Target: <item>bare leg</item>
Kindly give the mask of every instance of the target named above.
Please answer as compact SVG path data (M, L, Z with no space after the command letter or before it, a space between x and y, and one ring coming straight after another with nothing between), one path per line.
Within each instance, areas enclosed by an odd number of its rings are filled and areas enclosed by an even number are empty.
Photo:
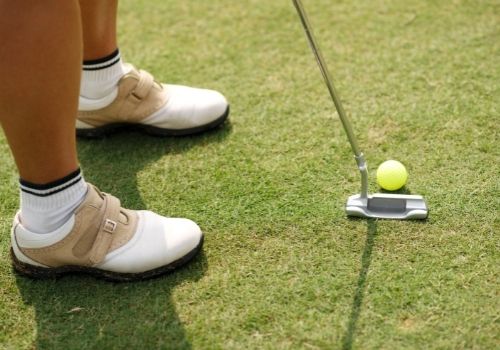
M62 178L78 168L75 135L75 123L78 105L80 70L82 58L82 42L80 13L77 0L26 0L20 1L0 0L0 75L2 82L0 86L0 121L14 156L21 178L30 182L41 184Z
M82 18L84 57L80 105L77 127L78 136L99 137L117 128L112 124L131 123L148 126L140 129L155 135L166 136L186 135L201 132L215 127L223 123L229 114L229 104L223 95L215 91L174 86L170 85L166 88L160 89L153 83L150 75L129 65L123 65L117 47L116 32L118 0L80 0ZM118 86L123 77L127 82L121 86L134 86L141 80L141 90L148 91L147 98L141 98L141 106L130 112L126 119L118 113L124 105L137 103L130 91L122 91L123 98L116 98L118 94ZM149 81L148 86L142 85Z
M80 0L83 34L84 49L83 60L90 60L98 59L107 56L117 49L116 28L116 23L118 0Z
M201 247L203 235L199 227L190 220L165 218L151 212L137 212L120 208L119 200L88 185L78 171L75 141L75 131L80 85L80 73L82 66L82 28L80 7L78 0L0 0L0 119L20 173L21 209L14 219L11 242L13 263L16 270L29 276L53 276L70 271L80 272L84 270L96 275L123 281L147 278L168 271L190 260ZM85 12L86 34L89 41L86 45L89 60L116 49L115 27L116 1L82 1ZM109 252L117 252L121 246L120 257L106 260ZM135 236L140 221L145 232ZM94 5L93 10L88 8L89 3Z

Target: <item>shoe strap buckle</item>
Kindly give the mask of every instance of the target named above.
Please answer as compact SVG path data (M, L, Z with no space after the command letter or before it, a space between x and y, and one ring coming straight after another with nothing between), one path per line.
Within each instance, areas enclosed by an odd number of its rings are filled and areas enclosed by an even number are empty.
M117 226L117 224L115 221L108 219L106 219L103 226L103 231L110 233L113 233L115 230Z

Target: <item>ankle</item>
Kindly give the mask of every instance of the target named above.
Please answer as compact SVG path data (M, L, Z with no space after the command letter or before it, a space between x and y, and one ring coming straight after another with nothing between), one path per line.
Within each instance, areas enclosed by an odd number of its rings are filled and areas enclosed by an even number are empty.
M105 57L99 59L86 61L83 62L83 67L80 92L80 96L87 99L93 99L95 100L102 99L114 93L116 94L118 81L128 72L129 68L122 61L119 49L116 49L113 53Z

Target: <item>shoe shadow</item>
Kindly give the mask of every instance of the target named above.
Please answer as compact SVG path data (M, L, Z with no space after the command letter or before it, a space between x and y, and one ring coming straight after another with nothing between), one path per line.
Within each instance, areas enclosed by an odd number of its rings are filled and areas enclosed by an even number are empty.
M366 281L368 272L371 264L373 247L375 243L375 239L377 234L377 221L374 219L367 219L367 232L364 250L361 259L361 268L357 283L357 287L354 295L347 329L342 339L342 350L348 350L352 349L356 329L361 310L366 288Z
M180 349L191 349L191 345L186 336L182 321L178 317L172 297L172 291L179 284L193 284L202 277L207 267L206 257L201 253L190 264L168 275L153 280L131 283L115 283L98 280L87 276L68 276L55 280L33 280L16 275L16 282L24 303L34 307L37 327L35 344L31 344L35 349L155 349L159 348Z
M66 276L57 280L32 280L16 275L16 283L25 303L34 307L36 318L36 339L33 347L39 349L112 349L135 348L152 349L162 348L175 349L190 349L191 345L186 336L182 321L178 317L171 292L180 284L184 287L190 284L195 288L195 284L204 274L207 268L207 261L202 251L196 258L186 266L171 274L148 281L129 283L112 283L85 276ZM137 187L137 173L166 154L181 154L196 146L202 146L209 143L222 141L231 133L231 125L227 121L223 126L200 135L175 138L157 138L133 132L123 132L98 140L78 139L79 156L85 179L97 186L102 190L113 194L121 200L122 206L133 209L149 209L142 199Z
M121 200L122 206L134 209L147 209L138 190L137 174L150 164L158 160L165 155L172 155L185 153L194 147L202 147L207 144L221 142L230 135L233 127L228 119L224 124L217 128L197 135L178 137L157 137L131 131L123 131L97 140L78 138L78 153L81 166L85 179L98 187L103 191L112 194Z

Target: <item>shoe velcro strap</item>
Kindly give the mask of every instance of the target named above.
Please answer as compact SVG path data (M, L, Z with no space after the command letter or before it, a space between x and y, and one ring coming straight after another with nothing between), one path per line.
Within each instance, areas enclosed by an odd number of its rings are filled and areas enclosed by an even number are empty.
M154 84L154 79L152 75L146 71L140 70L140 78L136 86L132 92L132 95L138 99L141 100L145 99L148 95Z
M92 264L97 264L103 261L111 245L113 238L113 234L117 229L121 205L119 200L115 197L106 193L102 193L104 197L104 201L101 208L100 213L102 217L97 236L91 249L89 257Z

